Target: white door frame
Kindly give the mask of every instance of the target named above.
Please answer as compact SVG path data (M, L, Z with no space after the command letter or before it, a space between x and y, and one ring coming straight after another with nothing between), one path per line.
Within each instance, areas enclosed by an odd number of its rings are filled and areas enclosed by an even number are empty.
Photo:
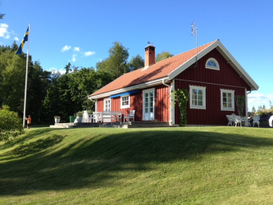
M150 88L152 89L147 89L142 91L143 97L143 101L142 99L143 105L143 112L142 119L143 121L147 121L154 120L155 118L155 88ZM152 92L153 94L153 100L152 104L153 108L153 112L149 112L149 115L148 118L145 114L145 93L149 93ZM150 98L150 94L148 97L148 108L150 111L150 104L151 106Z

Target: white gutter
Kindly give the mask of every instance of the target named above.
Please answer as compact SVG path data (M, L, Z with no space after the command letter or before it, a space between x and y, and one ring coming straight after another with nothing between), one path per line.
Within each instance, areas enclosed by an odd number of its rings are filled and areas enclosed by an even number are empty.
M174 95L173 97L173 87L171 82L171 85L169 85L165 83L165 79L162 79L162 84L170 88L170 99L171 97L170 103L169 118L169 125L172 126L174 121L173 120L173 116L174 118L173 113L173 107L174 107L172 102L174 102L173 99Z

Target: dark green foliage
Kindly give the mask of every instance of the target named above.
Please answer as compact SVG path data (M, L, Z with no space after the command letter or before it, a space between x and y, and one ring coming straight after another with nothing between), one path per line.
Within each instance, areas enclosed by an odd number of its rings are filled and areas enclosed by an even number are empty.
M184 89L178 89L173 92L174 94L175 102L179 103L178 104L181 116L180 119L180 126L184 126L187 125L187 109L188 95L188 91Z
M132 58L130 62L130 70L136 70L140 68L144 67L144 59L139 55L135 56L137 57L132 57Z
M122 44L118 42L114 42L114 46L109 50L109 57L106 59L96 64L98 70L107 72L111 75L113 80L117 78L125 73L129 72L129 65L127 61L127 60L129 56L128 49L125 48Z
M19 135L23 133L22 121L15 112L11 111L8 110L10 109L6 106L3 106L3 109L0 109L0 141L8 141Z
M169 53L171 52L167 52L163 51L163 52L156 55L156 62L159 62L160 61L171 57L175 55L171 54Z
M235 99L238 110L239 116L243 116L243 110L245 103L245 97L243 96L236 96Z

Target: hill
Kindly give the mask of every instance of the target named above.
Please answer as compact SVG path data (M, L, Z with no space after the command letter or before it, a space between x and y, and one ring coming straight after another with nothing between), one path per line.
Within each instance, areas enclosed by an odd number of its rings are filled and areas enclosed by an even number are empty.
M25 135L20 136L9 144L0 143L0 204L124 204L262 204L273 204L273 179L272 175L273 165L273 129L260 128L220 127L185 127L183 128L127 129L97 128L63 129L38 128L27 130Z

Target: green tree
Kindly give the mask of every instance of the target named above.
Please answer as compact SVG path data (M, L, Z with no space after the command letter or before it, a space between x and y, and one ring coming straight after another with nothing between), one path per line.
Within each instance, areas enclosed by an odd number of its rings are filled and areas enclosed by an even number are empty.
M25 88L25 67L26 59L24 55L15 55L13 54L15 53L10 50L5 51L7 52L1 54L0 56L0 60L1 64L0 66L1 78L0 76L2 83L0 90L0 94L2 101L3 104L10 106L10 111L22 112L23 110L24 86Z
M27 101L27 105L26 109L27 111L27 115L31 115L33 123L41 123L45 117L42 107L43 102L47 93L47 89L50 87L51 83L51 73L43 70L39 62L34 62L34 65L33 65L29 67L28 80Z
M130 62L130 70L136 70L140 68L144 67L144 59L139 55L135 56L137 57L132 57L132 58Z
M127 61L129 56L128 49L125 48L122 44L118 42L114 42L114 46L109 50L109 57L106 59L98 63L97 64L96 66L98 70L102 70L110 73L112 77L112 79L116 79L117 78L125 73L129 72L129 65Z
M171 54L169 53L171 52L167 52L163 51L163 52L156 55L156 62L159 62L160 61L171 57L175 55Z
M22 121L15 112L11 111L9 111L9 107L7 106L3 106L3 109L0 109L0 141L8 141L17 136L23 133Z

